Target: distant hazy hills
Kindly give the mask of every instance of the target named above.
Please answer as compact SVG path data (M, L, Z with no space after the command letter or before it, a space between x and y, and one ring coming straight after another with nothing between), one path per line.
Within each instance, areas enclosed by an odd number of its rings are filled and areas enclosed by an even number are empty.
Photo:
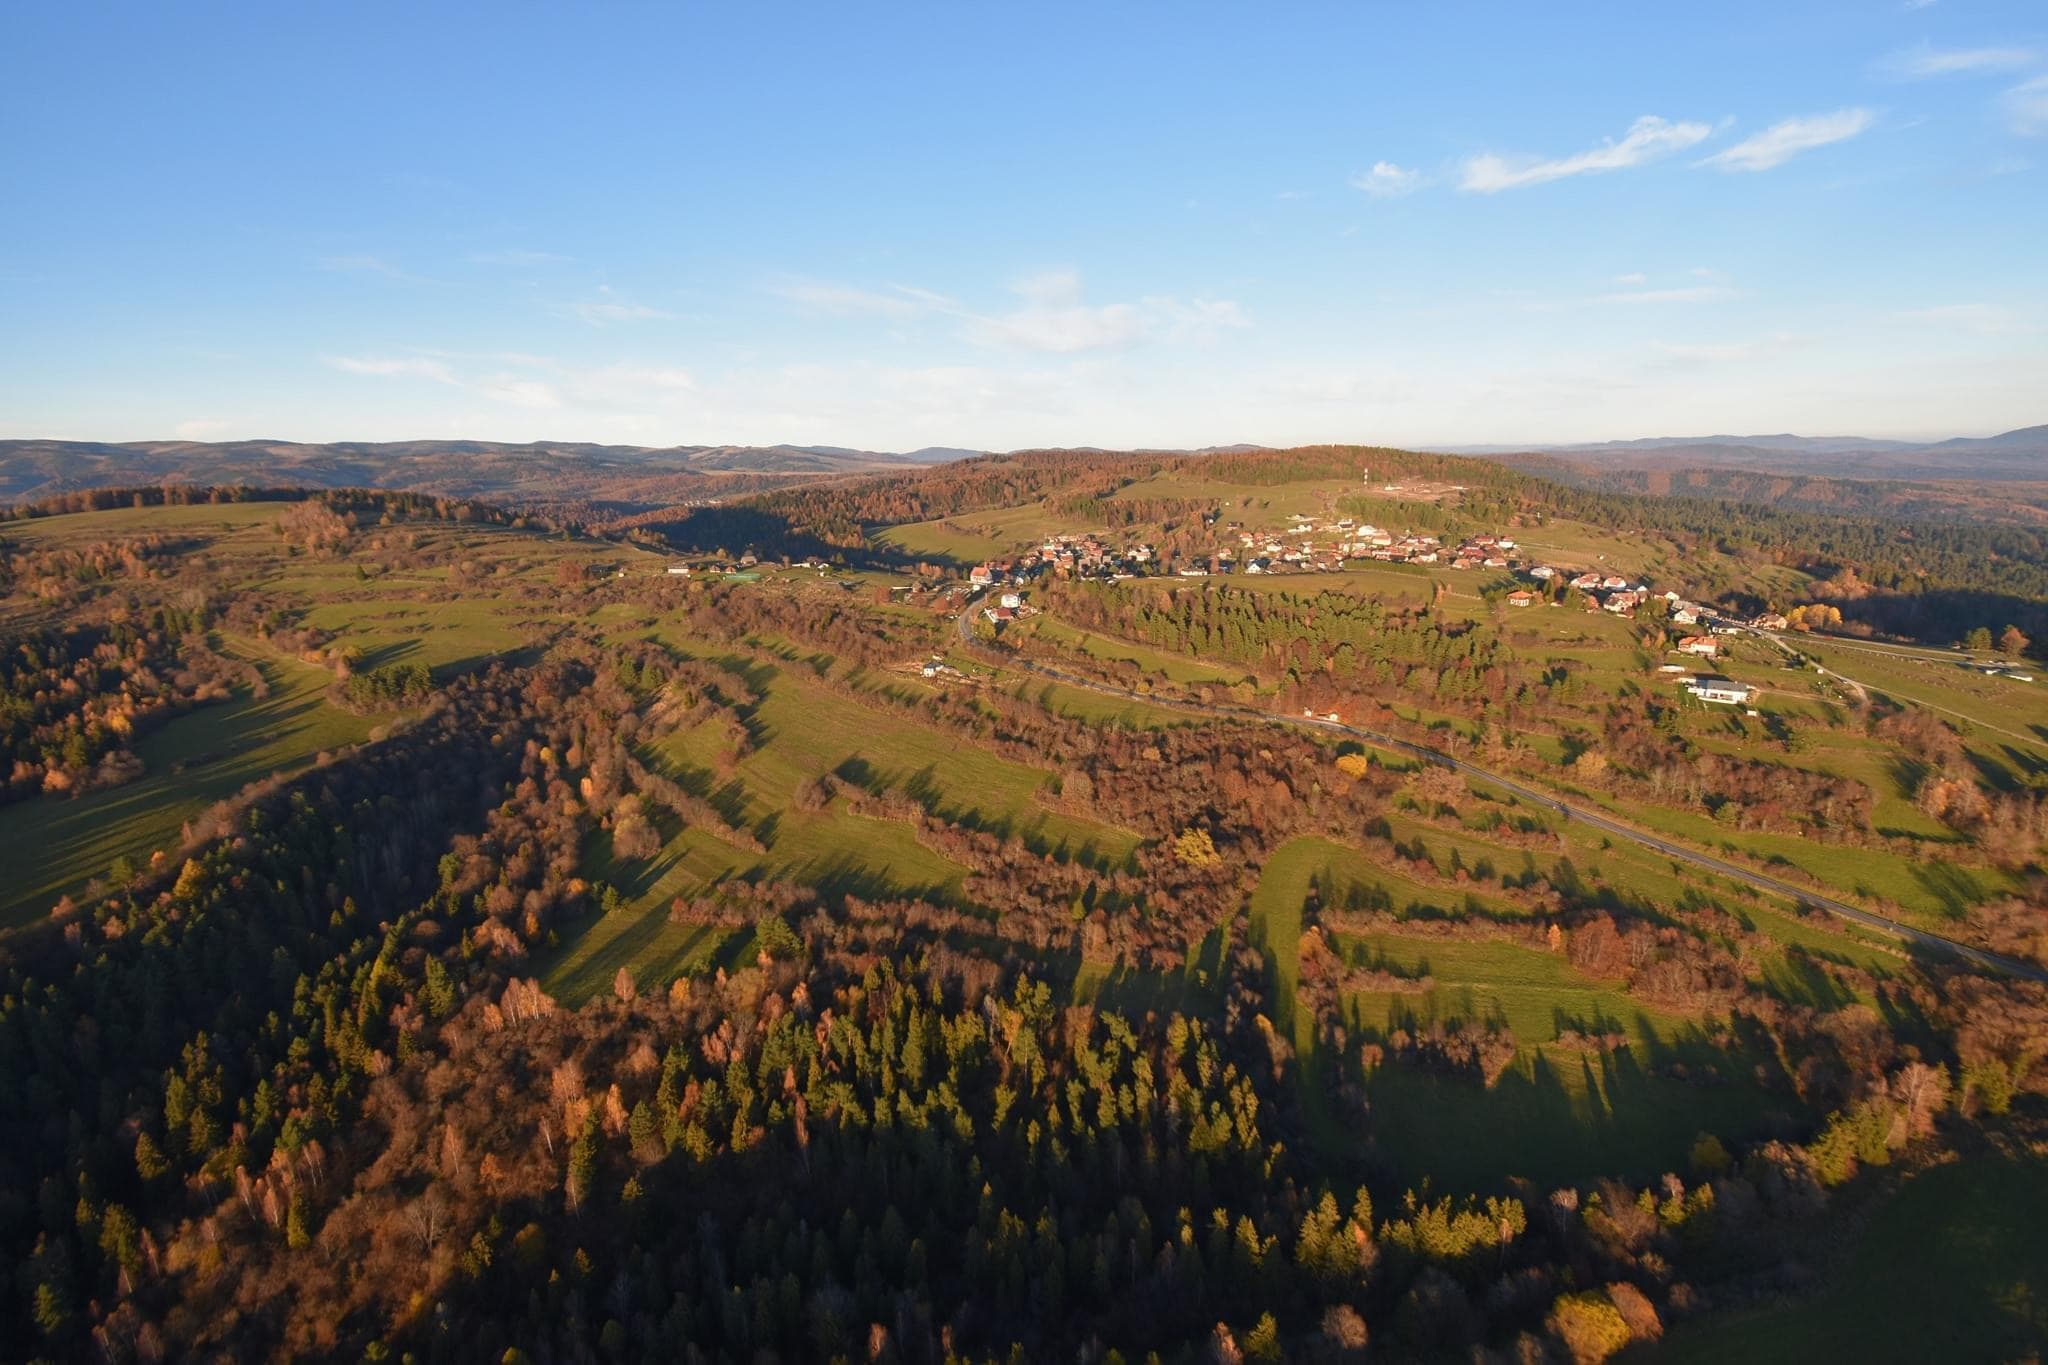
M529 505L579 508L602 517L632 515L707 498L737 496L798 482L941 463L984 452L935 446L908 452L879 452L832 446L631 446L568 442L439 441L307 443L285 441L100 443L50 440L0 440L0 504L32 501L82 489L163 483L382 487ZM1449 453L1483 455L1534 474L1615 492L1691 494L1794 508L1948 519L2042 521L2048 518L2048 424L1987 437L1916 443L1855 437L1749 436L1659 437L1571 446L1437 447ZM1224 454L1263 447L1219 444L1186 454Z
M684 446L660 448L565 442L507 443L476 441L345 442L317 444L267 440L214 443L175 441L109 443L0 439L0 502L24 502L85 488L162 483L299 485L321 487L383 487L466 496L548 501L660 502L710 495L720 486L825 476L948 461L981 452L938 447L903 453L874 452L824 446Z
M1563 446L1438 447L1446 452L1506 457L1506 462L1524 466L1521 456L1540 456L1600 470L1742 469L1782 475L1819 476L1848 479L2048 481L2048 424L1981 438L1955 438L1926 444L1855 437L1805 437L1787 434L1741 436L1663 437Z

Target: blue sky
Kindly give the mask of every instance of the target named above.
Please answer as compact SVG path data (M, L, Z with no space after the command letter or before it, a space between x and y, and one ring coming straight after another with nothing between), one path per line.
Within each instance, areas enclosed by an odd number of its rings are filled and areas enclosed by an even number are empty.
M1763 5L897 6L7 5L0 23L0 436L572 439L653 444L784 441L862 446L1557 441L1722 431L1907 436L1982 434L2048 420L2048 6L1872 0Z

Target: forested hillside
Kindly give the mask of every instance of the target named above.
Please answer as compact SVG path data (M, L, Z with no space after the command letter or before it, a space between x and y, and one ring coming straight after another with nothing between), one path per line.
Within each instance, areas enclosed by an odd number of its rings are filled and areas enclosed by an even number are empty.
M1762 1311L1834 1313L1842 1262L1923 1189L2038 1191L2048 1128L2048 709L2023 680L1834 628L1958 630L1967 598L2026 651L2048 557L2025 529L1900 522L1571 489L1478 461L1338 447L1201 456L1043 452L773 491L628 525L399 492L149 488L70 496L0 520L0 841L15 879L0 903L0 1350L9 1359L1580 1361L1713 1353ZM1955 1325L1958 1356L2010 1354L2042 1333L2039 1253L2018 1232L1984 1252L1995 1271L1886 1312ZM1708 591L1815 622L1707 636L1673 617ZM1416 555L1271 554L1265 545L1362 537L1367 521ZM1686 689L1709 666L1747 701L1719 706ZM1570 580L1609 575L1633 585L1621 612Z

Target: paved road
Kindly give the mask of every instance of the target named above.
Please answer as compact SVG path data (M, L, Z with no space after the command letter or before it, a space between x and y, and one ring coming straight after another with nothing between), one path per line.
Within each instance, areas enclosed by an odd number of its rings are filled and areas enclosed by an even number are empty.
M1477 778L1585 826L1631 842L1672 859L1827 912L1909 944L1964 959L1973 965L2048 984L2048 969L1985 951L1905 924L1625 824L1600 810L1570 805L1553 794L1430 747L1362 727L1311 716L1292 716L1245 707L1168 699L1110 685L1031 660L1002 656L1001 663L1098 694L1197 715L1248 722L1292 726L1345 735ZM960 639L969 650L985 655L994 653L974 639L971 625L980 600L973 597L955 620Z

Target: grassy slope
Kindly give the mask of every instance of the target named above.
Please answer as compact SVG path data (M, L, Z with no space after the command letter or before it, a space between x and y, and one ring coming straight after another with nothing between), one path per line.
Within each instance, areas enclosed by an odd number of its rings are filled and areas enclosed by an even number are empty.
M1097 661L1127 661L1135 664L1146 674L1161 675L1177 683L1230 685L1240 681L1256 681L1253 673L1226 665L1212 665L1190 655L1176 655L1153 647L1078 629L1050 616L1035 618L1026 628L1065 650L1075 649Z
M2048 1218L2048 1160L1980 1157L1920 1173L1876 1209L1844 1259L1814 1298L1680 1328L1659 1350L1631 1354L1629 1360L1684 1362L1801 1362L1836 1360L1917 1362L2038 1359L2048 1341L2048 1257L2042 1256L2040 1229Z
M1120 863L1139 842L1130 831L1042 807L1035 798L1051 776L919 726L914 718L869 708L827 690L795 664L763 670L766 695L751 716L758 747L724 779L716 778L719 738L709 727L669 735L650 756L682 780L697 784L761 835L770 847L765 858L743 854L699 831L675 829L660 854L638 866L622 866L611 858L607 838L594 841L585 872L619 886L630 901L625 910L574 927L560 951L542 964L549 989L570 1002L608 988L620 965L628 968L644 990L657 987L680 971L702 963L717 945L697 931L668 924L670 899L696 894L726 876L766 877L840 888L868 897L915 895L955 898L965 870L918 843L907 824L853 815L843 799L818 814L794 809L796 787L811 776L833 772L875 790L905 790L952 819L1020 837L1060 855Z
M1754 1059L1731 1056L1706 1042L1695 1019L1646 1008L1615 988L1588 980L1553 955L1502 943L1453 943L1377 934L1346 946L1356 960L1381 962L1409 974L1426 969L1438 979L1434 991L1419 995L1361 993L1347 1002L1353 1026L1376 1032L1438 1019L1505 1019L1521 1045L1514 1066L1493 1088L1423 1074L1397 1064L1384 1066L1367 1083L1373 1109L1371 1140L1400 1170L1430 1176L1449 1188L1493 1188L1508 1174L1555 1183L1619 1170L1642 1176L1677 1167L1701 1130L1734 1137L1753 1133L1778 1101L1745 1084L1694 1087L1660 1073L1672 1061L1742 1077ZM1254 941L1265 948L1273 980L1276 1021L1308 1056L1310 1022L1295 1012L1301 908L1313 882L1329 904L1342 904L1354 883L1388 879L1354 849L1306 837L1283 846L1266 865L1252 903ZM1614 1029L1631 1035L1633 1047L1610 1057L1589 1057L1548 1046L1564 1027ZM1503 1153L1497 1135L1515 1133L1513 1150Z
M0 927L11 927L43 914L60 895L77 893L89 878L103 874L116 857L124 855L142 867L154 850L176 851L182 824L256 779L305 765L318 752L362 740L375 722L331 707L323 700L330 673L244 644L241 652L259 664L271 686L270 696L259 701L244 688L226 702L189 712L145 737L137 746L146 774L134 782L74 799L44 797L0 807L0 845L37 854L0 885Z

